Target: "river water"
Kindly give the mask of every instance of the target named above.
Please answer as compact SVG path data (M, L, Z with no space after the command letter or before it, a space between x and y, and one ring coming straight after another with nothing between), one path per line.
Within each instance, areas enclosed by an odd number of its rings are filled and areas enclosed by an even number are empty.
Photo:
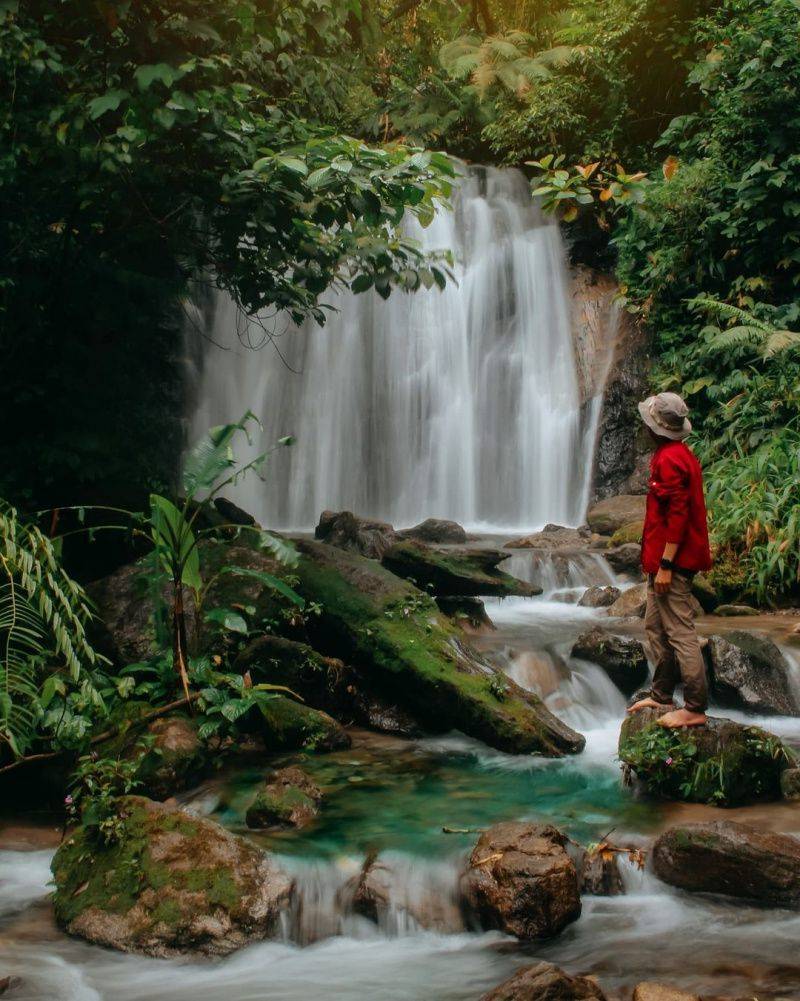
M558 761L502 754L457 734L411 741L356 732L352 749L324 756L293 756L325 787L325 805L317 824L301 833L251 836L279 855L298 881L298 902L283 924L280 940L254 945L223 961L175 962L125 956L69 939L54 927L47 899L51 850L0 851L0 975L13 973L24 980L11 996L22 1001L304 1001L315 997L347 1001L472 1001L524 963L546 958L573 972L594 973L611 996L628 997L631 986L644 979L658 979L705 993L773 999L800 998L800 914L682 893L624 863L625 896L607 898L584 896L582 916L555 940L523 946L499 934L465 929L454 902L459 869L477 834L442 832L480 829L502 819L527 818L553 822L583 843L595 842L612 829L615 843L646 845L658 831L680 820L724 816L800 835L800 810L786 803L728 810L651 802L622 787L615 749L624 700L597 666L568 657L573 639L602 615L563 601L588 583L610 575L602 560L580 556L565 570L520 553L515 568L551 584L540 598L487 603L498 630L475 640L517 680L539 692L555 712L587 736L584 754ZM263 770L243 770L218 776L182 797L187 806L244 832L243 813ZM343 903L348 885L369 853L377 853L391 885L391 905L376 925L349 912ZM800 719L771 719L758 721L793 740L800 740Z

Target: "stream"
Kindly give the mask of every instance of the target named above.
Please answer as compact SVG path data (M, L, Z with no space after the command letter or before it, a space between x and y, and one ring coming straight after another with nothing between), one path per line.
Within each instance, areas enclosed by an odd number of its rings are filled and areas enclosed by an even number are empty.
M465 928L455 902L459 868L478 835L473 831L505 819L549 820L583 843L597 842L612 829L615 843L645 845L661 830L675 822L721 815L800 835L800 810L786 802L722 811L694 805L657 803L622 787L615 753L624 698L595 664L569 659L569 649L579 633L604 617L602 611L569 604L589 584L614 579L602 558L588 555L559 564L524 553L514 557L513 571L540 581L546 592L538 598L486 602L497 629L474 640L519 683L537 691L557 714L587 737L584 753L557 761L499 753L457 734L407 741L355 730L351 749L326 755L286 755L276 763L301 762L327 794L319 822L301 832L249 835L278 855L297 880L297 902L284 921L279 940L254 945L222 961L161 961L119 954L67 938L55 927L47 900L51 848L37 847L35 837L0 841L0 974L23 978L11 996L17 1001L258 1001L304 1001L317 996L345 1001L474 1001L522 965L543 958L571 971L595 974L611 996L628 997L636 982L657 979L700 992L786 1000L800 996L800 914L678 892L625 862L623 897L583 897L583 915L555 940L524 945L502 935ZM185 806L244 833L244 813L263 768L221 773L181 798ZM378 925L345 911L340 900L368 853L376 853L388 869L393 901ZM757 721L792 742L800 741L800 719L769 718ZM753 628L753 621L701 620L701 629ZM797 649L784 648L797 666ZM437 930L422 930L418 917ZM757 629L777 621L757 620Z

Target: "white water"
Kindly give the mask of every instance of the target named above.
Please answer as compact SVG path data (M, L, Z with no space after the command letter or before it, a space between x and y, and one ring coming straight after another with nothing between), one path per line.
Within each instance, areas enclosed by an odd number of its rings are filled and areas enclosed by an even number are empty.
M325 299L336 309L324 327L279 325L277 343L286 365L270 342L258 352L242 345L263 340L261 329L246 328L230 300L218 299L200 379L192 428L196 437L213 425L234 419L250 407L264 422L267 442L292 433L297 444L272 458L266 484L252 476L235 488L234 499L271 527L312 528L323 509L345 509L405 526L426 517L449 517L468 525L531 530L551 521L574 526L584 520L600 397L582 404L571 326L568 275L559 227L546 223L532 202L526 179L517 171L473 167L463 181L451 211L441 210L426 231L411 219L407 230L428 250L453 250L457 284L411 295L395 292L386 303L375 294L330 294Z

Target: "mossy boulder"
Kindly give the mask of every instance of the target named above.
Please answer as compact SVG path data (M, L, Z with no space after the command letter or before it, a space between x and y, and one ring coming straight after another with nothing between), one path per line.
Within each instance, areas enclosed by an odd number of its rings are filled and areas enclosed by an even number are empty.
M178 809L134 795L119 800L120 836L112 846L100 845L84 827L72 832L57 851L51 864L56 888L53 897L56 920L69 933L122 951L164 957L193 953L223 956L249 943L270 936L289 900L293 884L264 851L208 820L191 816Z
M396 540L397 536L391 524L359 516L347 511L335 512L326 510L322 512L319 522L315 530L315 538L328 544L371 558L380 559L383 554Z
M743 725L727 719L709 717L706 726L672 729L660 726L656 720L663 714L660 710L648 709L627 716L621 729L618 751L620 760L641 782L649 792L664 798L729 806L760 800L775 800L781 798L781 773L794 762L792 753L778 737L758 727Z
M321 604L321 616L310 617L308 627L314 647L352 663L377 691L398 704L431 730L440 732L455 728L501 750L516 753L537 752L555 756L581 751L585 739L557 719L534 694L525 691L492 666L464 641L463 633L442 616L432 598L372 560L316 542L305 541L298 544L303 557L293 572L298 581L297 588L306 599Z
M646 497L641 495L623 494L602 499L587 512L587 522L592 531L602 535L612 535L624 526L629 525L635 522L643 523L645 515Z
M350 747L351 739L342 725L325 712L312 708L285 696L278 696L261 705L258 730L263 737L268 751L278 751L302 749L312 751L331 751Z
M279 826L300 828L306 826L317 816L319 804L322 799L322 791L308 775L295 765L279 770L272 774L265 785L257 793L246 814L247 826L255 829Z
M643 519L637 519L626 523L621 526L612 534L610 544L614 547L632 543L641 545L644 525Z
M463 544L467 542L467 534L464 528L455 521L443 519L429 518L410 528L402 529L397 532L398 536L436 544Z
M413 539L407 539L396 543L386 550L382 557L382 564L398 576L411 581L420 588L438 596L498 596L533 596L541 593L541 588L535 587L498 569L498 565L510 556L501 550L462 547L438 548Z

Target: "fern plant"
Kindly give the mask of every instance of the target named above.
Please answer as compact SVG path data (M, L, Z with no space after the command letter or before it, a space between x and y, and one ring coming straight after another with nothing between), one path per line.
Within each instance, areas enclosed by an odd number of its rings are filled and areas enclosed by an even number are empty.
M800 333L777 327L742 308L707 296L698 296L687 301L691 309L704 312L720 321L726 321L729 325L723 328L719 324L706 326L705 332L711 335L710 348L720 351L746 347L756 347L764 359L769 359L784 351L800 347Z
M564 45L536 52L534 37L520 31L512 31L483 38L475 35L461 36L440 49L440 64L454 79L469 79L482 99L493 86L499 85L522 99L535 81L550 77L553 68L567 64L576 52L574 48Z

